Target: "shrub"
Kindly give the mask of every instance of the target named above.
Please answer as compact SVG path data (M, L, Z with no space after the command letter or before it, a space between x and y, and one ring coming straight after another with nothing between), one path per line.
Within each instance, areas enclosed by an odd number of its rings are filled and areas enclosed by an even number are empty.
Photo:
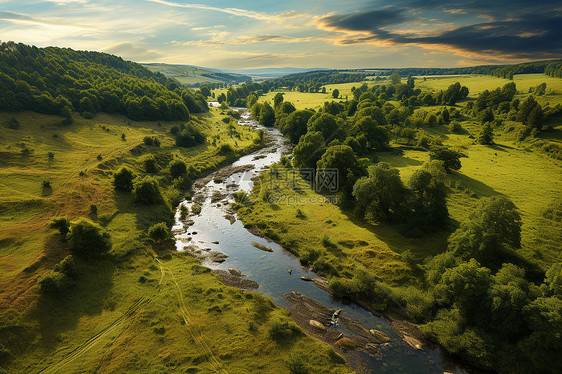
M159 243L169 238L170 236L170 232L165 222L161 222L159 223L154 225L149 228L148 233L149 237L156 242Z
M97 205L93 204L91 204L90 207L90 213L93 215L97 215L98 209Z
M173 179L175 179L181 176L185 176L187 173L187 167L186 165L183 161L177 160L170 164L170 173Z
M187 206L183 205L181 205L180 210L180 219L185 219L189 213L189 208Z
M51 187L51 182L47 180L44 180L42 183L42 187L45 189L50 189Z
M231 144L222 144L219 148L219 154L224 155L228 155L234 153L234 149Z
M170 133L174 135L175 135L179 134L180 130L181 129L177 126L172 126L170 130Z
M114 180L113 184L115 189L122 192L131 192L133 189L133 181L134 177L133 172L123 166L114 176Z
M145 136L143 139L143 143L146 145L151 146L154 144L154 138L149 136Z
M145 157L142 162L146 173L154 174L158 172L158 167L156 159L153 155L148 155L150 156Z
M282 343L286 342L295 337L297 337L303 334L302 330L294 322L286 320L277 319L270 321L268 332L271 339L278 343Z
M77 279L78 277L78 270L77 270L75 261L72 255L69 255L53 267L53 271L59 272L64 274L70 278L73 279Z
M191 125L187 125L181 133L176 136L176 146L183 147L192 147L205 142L205 137L201 131Z
M308 374L309 370L302 357L298 355L294 354L293 353L290 357L287 365L290 373L293 374Z
M156 180L150 177L145 177L139 182L135 184L135 193L136 201L145 204L149 205L161 203L164 201L158 184Z
M48 152L47 155L49 160L53 160L55 155L54 154L53 152Z
M70 245L70 249L72 253L78 256L82 256L91 257L101 255L109 251L112 245L110 236L103 227L87 219L83 218L71 223L70 230L68 237Z
M200 205L196 203L193 203L191 209L192 213L196 215L200 214L202 209Z
M449 131L453 133L459 134L464 132L464 128L461 125L461 124L455 121L454 121L450 123L449 127Z
M72 285L72 283L68 276L60 272L55 271L51 270L50 272L43 277L39 281L42 293L46 295L50 295L54 296L61 295L67 289Z
M59 230L60 233L63 238L66 238L67 233L70 231L70 221L66 218L55 218L50 222L49 226L50 228Z
M81 116L86 119L93 119L95 115L91 112L88 112L86 111L81 113Z

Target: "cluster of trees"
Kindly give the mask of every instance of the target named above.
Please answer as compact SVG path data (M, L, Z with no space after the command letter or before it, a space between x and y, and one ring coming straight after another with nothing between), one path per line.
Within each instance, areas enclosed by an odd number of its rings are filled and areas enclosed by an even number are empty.
M71 110L78 111L86 117L92 117L96 112L121 113L134 120L189 120L189 113L200 113L208 110L205 97L181 86L178 82L159 73L154 73L138 64L124 60L119 57L103 53L78 51L53 47L39 48L10 42L0 44L0 110L5 111L31 110L47 114L57 114L69 118Z
M562 78L562 61L556 61L558 62L553 62L547 65L544 72L546 75L557 78Z
M495 367L499 361L508 371L525 372L559 372L562 368L557 357L562 347L558 331L562 331L562 266L556 263L547 272L542 283L528 280L537 278L537 270L518 256L516 250L521 244L521 219L514 204L505 197L498 196L483 200L470 216L449 238L448 251L433 258L425 265L427 279L434 297L431 322L424 326L424 331L438 340L450 352L467 354L481 366Z

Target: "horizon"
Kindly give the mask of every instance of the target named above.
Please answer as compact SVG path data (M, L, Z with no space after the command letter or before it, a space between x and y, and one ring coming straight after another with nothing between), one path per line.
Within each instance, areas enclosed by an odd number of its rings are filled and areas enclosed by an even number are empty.
M533 4L523 1L490 3L480 0L441 3L436 1L398 0L389 5L384 1L322 2L306 3L291 1L275 4L244 0L231 7L227 1L219 0L203 3L183 1L147 0L136 2L129 0L116 4L107 0L67 0L21 1L3 0L0 12L0 34L3 40L12 40L41 47L52 46L66 47L78 50L95 50L114 54L139 63L162 63L234 70L269 68L294 68L313 69L320 65L327 69L363 69L367 66L392 69L403 68L438 68L509 64L562 58L562 44L557 40L562 31L562 8L553 0Z

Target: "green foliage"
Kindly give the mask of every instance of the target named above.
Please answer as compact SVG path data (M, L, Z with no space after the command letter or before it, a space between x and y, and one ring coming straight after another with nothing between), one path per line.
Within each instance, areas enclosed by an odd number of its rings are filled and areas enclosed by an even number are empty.
M205 142L205 136L201 131L191 124L187 124L183 130L176 137L176 145L180 147L193 147L197 145L201 144Z
M273 126L275 122L275 114L274 110L269 103L265 102L267 103L262 104L261 107L258 122L259 120L259 123L265 126Z
M351 280L343 278L332 277L329 281L330 288L335 296L339 298L348 298L354 300L359 300L369 302L379 310L385 310L389 301L390 291L377 282L376 279L364 270L357 270Z
M307 133L307 123L314 113L308 110L299 110L293 112L287 116L280 127L280 131L285 135L288 136L293 144L297 144L300 138Z
M308 133L320 132L327 143L334 139L338 139L342 140L345 139L345 133L341 131L339 126L334 115L326 113L319 113L311 117L308 123L307 128Z
M71 118L67 108L72 107L86 118L92 118L96 112L122 113L135 120L186 120L190 117L186 104L194 101L197 107L191 106L192 112L202 112L206 110L206 105L200 101L192 91L181 87L173 80L151 71L135 63L125 61L119 57L103 53L78 51L53 47L39 48L9 42L2 43L0 55L0 109L13 111L32 110L46 114L57 114L66 117L62 124L70 124ZM31 71L37 74L27 74Z
M521 241L521 218L514 204L504 196L494 196L483 199L476 209L471 214L468 220L462 222L460 226L449 238L449 248L457 257L467 260L473 257L486 266L496 267L506 259L513 256L510 247L519 248Z
M148 155L142 159L142 163L146 173L153 174L157 173L158 171L158 166L156 158L152 155Z
M340 93L338 89L334 89L332 92L332 97L336 99L338 99L340 94Z
M392 168L389 164L381 162L373 166L370 166L368 170L368 176L360 178L355 184L353 188L353 196L357 199L356 209L359 215L363 216L367 215L373 219L385 221L389 220L400 213L401 205L407 192L400 177L398 169Z
M66 234L70 231L70 221L66 218L62 217L60 218L56 218L51 221L49 225L50 228L54 229L59 230L60 234L61 234L62 238L66 238Z
M294 322L284 319L277 318L270 321L268 329L268 333L271 339L279 344L289 343L288 342L303 335L303 332Z
M289 359L287 366L289 370L290 374L307 374L310 372L308 367L305 362L305 361L301 356L294 354L292 354Z
M177 161L173 161L170 165L170 174L173 179L188 175L187 174L187 166L184 161L179 160L175 160Z
M153 178L150 177L146 177L141 180L135 184L134 190L136 201L146 205L163 204L164 200L157 181Z
M82 218L71 223L70 230L68 237L71 252L76 256L85 257L94 257L102 255L109 251L112 245L109 233L99 225L87 219Z
M122 167L118 172L114 174L114 179L113 184L114 188L118 191L125 192L131 192L133 189L133 184L134 176L131 170L127 168Z
M200 205L196 203L193 203L191 207L191 210L194 215L196 215L200 214L202 209Z
M146 145L150 146L154 146L159 147L160 145L160 141L157 137L145 136L143 139L143 143Z
M151 226L148 230L148 236L157 243L160 243L165 240L169 238L171 235L167 225L165 222L161 222Z
M461 163L460 159L463 155L459 152L443 147L437 147L430 152L430 160L438 160L443 161L443 167L447 173L451 173L452 170L459 170L461 167Z
M321 132L307 132L301 139L297 145L293 150L293 162L295 167L300 168L316 168L316 165L326 150L326 145Z
M484 145L490 145L494 144L493 137L493 130L491 124L488 122L483 125L479 135L478 140L479 144Z

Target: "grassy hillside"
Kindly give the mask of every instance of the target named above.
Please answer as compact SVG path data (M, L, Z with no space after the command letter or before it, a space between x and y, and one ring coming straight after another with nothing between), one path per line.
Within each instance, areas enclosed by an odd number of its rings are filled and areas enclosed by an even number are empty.
M200 67L185 65L177 65L157 63L149 63L141 65L153 72L158 72L169 78L173 78L185 85L191 87L198 87L201 85L213 83L232 84L237 84L252 80L251 77L241 74L212 71Z
M155 175L167 200L173 204L182 196L169 175L168 164L174 160L183 160L201 175L256 146L257 134L243 127L228 128L217 109L208 114L201 115L192 121L207 137L208 143L192 148L175 147L170 128L180 123L130 122L124 117L101 115L92 120L75 117L72 126L60 127L60 118L28 112L0 114L0 123L16 117L21 126L16 130L0 126L0 155L3 164L0 189L1 248L0 253L0 366L11 372L74 372L83 371L114 372L140 372L166 370L242 373L247 372L284 372L291 357L302 357L311 368L330 367L333 373L348 372L331 348L303 334L297 334L290 345L280 345L269 338L269 326L277 321L291 321L286 313L261 295L227 287L195 259L170 252L173 243L157 245L147 239L146 231L153 223L170 220L170 211L156 207L145 207L134 201L133 196L113 191L112 174L125 164L140 178L146 175L142 161L151 154L158 160L159 171ZM62 241L58 233L48 228L48 221L61 215L73 219L88 217L102 224L111 236L113 244L109 257L102 259L76 259L79 276L76 285L56 299L40 294L38 282L54 265L69 253L68 243ZM226 157L217 149L222 144L230 144L237 152ZM159 147L144 145L144 136L157 137L162 142ZM51 189L42 188L42 180L51 181ZM22 146L32 151L30 155L21 155ZM91 213L91 204L97 205L97 213Z

